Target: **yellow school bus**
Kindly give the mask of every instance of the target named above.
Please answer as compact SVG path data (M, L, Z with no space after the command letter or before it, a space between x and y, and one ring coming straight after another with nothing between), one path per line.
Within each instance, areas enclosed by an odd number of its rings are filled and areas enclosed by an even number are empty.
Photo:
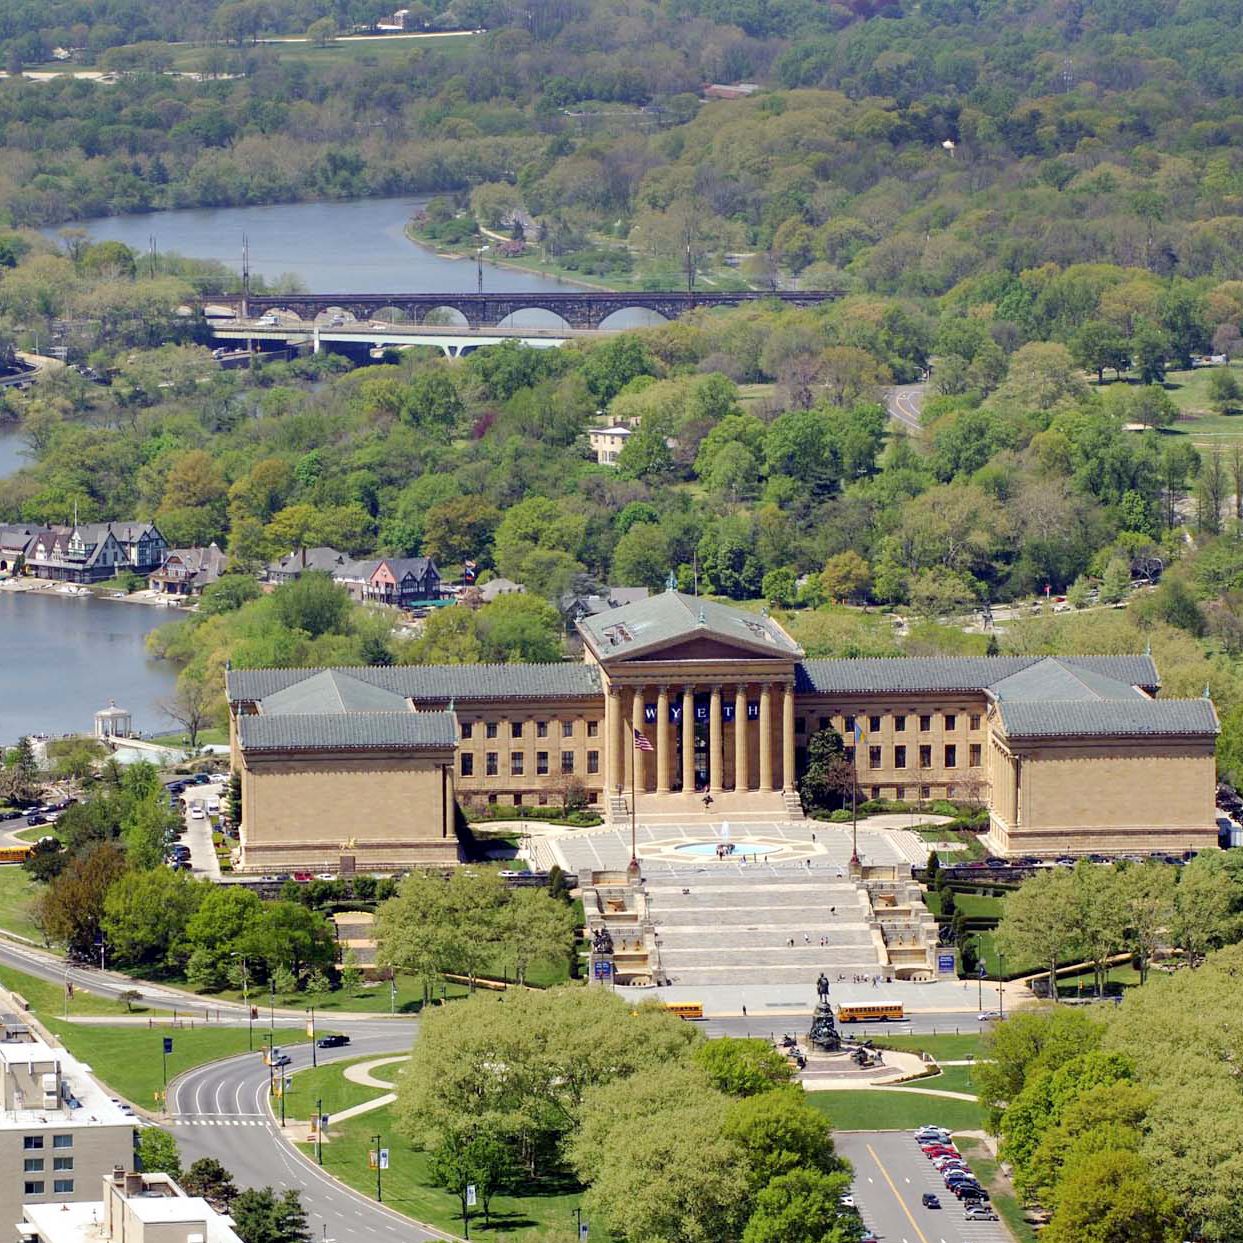
M0 848L0 863L21 863L31 854L32 846L7 846Z
M702 1020L704 1016L703 1004L699 1002L665 1002L664 1005L667 1010L685 1020Z
M875 1001L866 1003L839 1003L836 1014L837 1021L844 1022L900 1021L905 1017L902 1002L884 1001Z

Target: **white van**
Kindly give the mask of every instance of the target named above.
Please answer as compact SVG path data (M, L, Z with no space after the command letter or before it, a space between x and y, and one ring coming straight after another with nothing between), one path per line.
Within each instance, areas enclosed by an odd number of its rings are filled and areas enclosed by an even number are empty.
M211 815L219 815L221 810L221 800L217 797L210 797L207 801L207 812Z

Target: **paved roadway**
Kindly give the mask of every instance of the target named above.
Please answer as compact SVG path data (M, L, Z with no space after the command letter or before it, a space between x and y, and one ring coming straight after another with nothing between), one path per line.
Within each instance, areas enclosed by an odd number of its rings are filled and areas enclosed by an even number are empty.
M921 407L925 392L925 384L919 383L908 385L897 386L886 392L886 406L889 416L908 430L914 432L922 432Z
M201 1157L213 1156L232 1172L239 1187L271 1185L280 1190L291 1188L300 1193L315 1243L350 1243L447 1238L342 1185L282 1141L279 1126L268 1109L269 1071L257 1051L190 1070L170 1084L168 1092L169 1127L179 1143L184 1166ZM318 1051L320 1063L410 1050L418 1025L411 1020L332 1021L331 1027L351 1033L350 1047ZM285 1050L292 1060L285 1073L310 1066L310 1047L289 1045Z
M885 1243L1010 1243L1010 1235L1000 1221L966 1221L962 1206L944 1186L943 1181L915 1143L911 1132L843 1132L835 1135L836 1150L852 1162L856 1173L852 1190L865 1224ZM920 1201L923 1192L937 1193L942 1205L939 1210L924 1208ZM936 1123L936 1101L929 1097L928 1123Z

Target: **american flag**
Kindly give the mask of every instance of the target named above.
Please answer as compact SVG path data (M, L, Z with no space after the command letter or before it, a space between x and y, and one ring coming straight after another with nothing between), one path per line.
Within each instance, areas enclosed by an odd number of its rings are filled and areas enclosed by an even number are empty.
M634 745L636 750L643 752L653 752L654 748L652 744L647 738L642 731L634 728Z

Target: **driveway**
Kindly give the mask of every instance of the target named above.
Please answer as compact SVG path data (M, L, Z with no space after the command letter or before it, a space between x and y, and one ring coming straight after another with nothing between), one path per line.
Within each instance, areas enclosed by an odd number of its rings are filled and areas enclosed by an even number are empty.
M856 1174L852 1192L865 1223L884 1243L1012 1243L1008 1229L999 1221L965 1221L963 1207L946 1187L929 1160L923 1155L910 1132L879 1131L875 1132L845 1132L834 1134L837 1151L852 1162ZM939 1210L924 1208L920 1201L924 1192L937 1193L942 1206ZM928 1100L927 1122L936 1124L936 1101Z
M218 881L222 878L212 839L213 819L208 814L198 819L189 814L192 803L200 799L204 804L211 797L221 798L225 787L215 784L189 787L183 794L183 813L186 825L186 830L183 840L190 850L191 871L195 877Z

